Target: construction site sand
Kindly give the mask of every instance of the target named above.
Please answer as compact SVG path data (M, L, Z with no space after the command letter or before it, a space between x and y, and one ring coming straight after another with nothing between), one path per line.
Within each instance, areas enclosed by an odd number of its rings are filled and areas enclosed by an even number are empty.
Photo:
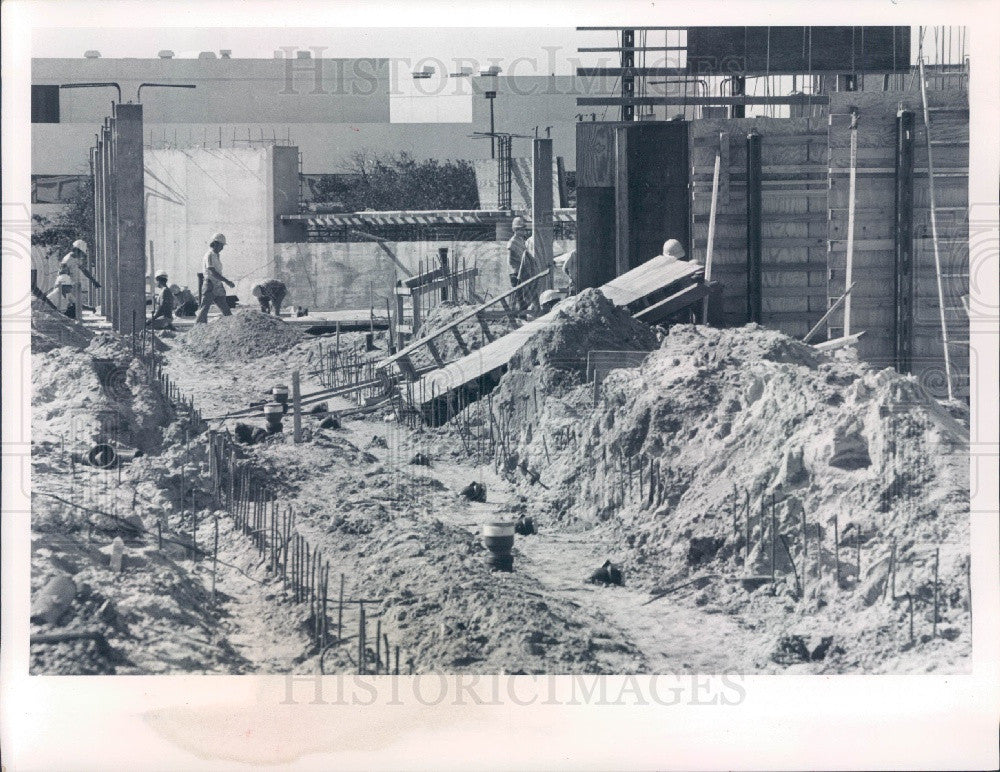
M774 332L677 328L642 367L609 376L598 409L582 376L589 348L653 349L657 336L590 292L565 302L557 322L524 347L492 398L522 412L515 450L539 476L537 485L516 469L502 480L464 451L453 423L440 429L410 431L377 415L326 432L306 418L308 442L296 446L283 434L247 451L300 517L300 527L345 576L347 596L376 598L383 629L420 672L629 672L740 669L749 672L959 672L968 666L969 627L960 587L968 551L968 512L960 429L911 380L823 357ZM140 571L122 583L89 556L97 596L119 600L131 611L129 632L109 639L134 658L118 672L315 672L319 662L309 651L304 608L281 602L282 591L263 572L256 552L220 514L221 558L240 570L219 567L220 608L207 613L205 568L176 554L165 568L171 579L154 585L155 572ZM782 566L776 591L743 591L737 578L761 570L760 548L745 572L734 551L732 486L777 481L805 504L814 533L824 538L825 580L803 600L795 597ZM317 389L318 339L253 361L217 362L197 355L167 336L169 371L208 416L246 405L299 367L305 393ZM168 425L161 453L133 462L115 496L137 496L144 521L164 513L173 533L195 531L200 544L211 538L212 512L204 507L199 441ZM659 459L671 476L663 507L602 506L618 483L596 464L605 447L637 449ZM478 523L520 511L535 513L543 534L517 541L515 575L490 574L483 565ZM925 559L899 570L897 593L918 592L917 645L907 643L905 603L867 602L869 579L879 584L890 528L902 558L919 554ZM65 540L65 510L52 510L38 546L51 551L33 561L33 587L53 570L54 558L83 560L85 537L78 522ZM866 572L860 591L854 589L845 555L845 589L833 589L829 518L838 512L845 551L851 549L851 519L862 525ZM878 467L878 405L896 403L901 429L925 437L921 462L907 456ZM929 641L927 541L932 538L941 548L941 636ZM837 646L821 661L774 660L784 641L803 634L809 646L819 632L833 634ZM868 443L872 468L830 468L828 451L858 434ZM587 573L609 555L625 567L626 588L602 589L583 584ZM912 512L861 513L879 485L907 491ZM38 484L65 490L67 477L50 442ZM688 556L693 537L720 538L724 543L708 561L690 566ZM472 478L488 484L488 504L472 504L456 494ZM326 672L355 668L350 645L327 653ZM706 579L645 606L652 590L706 575ZM195 488L196 514L184 513L179 498ZM158 607L171 600L170 629L156 622ZM785 455L797 442L802 444L802 473ZM433 458L429 469L407 463L418 449ZM783 531L795 517L794 503L779 506ZM73 657L63 656L54 670L74 672ZM148 539L129 548L141 557L151 547ZM361 345L359 336L343 336L343 347ZM387 438L388 449L370 442L374 434ZM98 620L92 603L84 618ZM560 448L555 436L574 437ZM357 625L349 609L344 626Z
M200 357L224 361L243 361L281 353L302 341L302 333L275 316L248 309L215 319L211 324L196 324L176 338L186 350Z
M720 576L686 591L701 605L739 616L746 625L773 631L772 639L798 626L829 631L843 651L820 668L881 670L908 646L905 592L918 598L917 636L928 633L935 549L940 550L939 623L955 641L934 640L902 666L928 670L961 664L971 651L968 605L969 513L967 431L912 378L874 369L849 358L827 356L782 334L752 326L728 330L678 325L641 367L613 371L605 380L596 410L591 389L582 384L579 340L593 344L579 329L582 318L606 326L609 313L585 293L565 302L554 323L525 344L492 397L497 410L517 415L508 471L522 485L538 478L535 508L565 523L602 523L624 551L627 574L654 592L703 575ZM770 574L771 544L762 536L760 506L777 495L777 531L786 535L806 590L800 599L784 549L777 546L778 598L770 596L770 584L750 596L738 585L741 574ZM622 458L652 459L665 483L663 501L653 507L640 499L636 478L622 505ZM892 543L896 543L897 592L905 601L884 601ZM751 550L745 569L743 563L745 491L751 491ZM841 587L835 587L834 518L841 543ZM802 513L811 544L803 578ZM713 544L713 554L692 559L698 545ZM863 558L860 580L853 556L860 540ZM628 341L627 326L615 338Z

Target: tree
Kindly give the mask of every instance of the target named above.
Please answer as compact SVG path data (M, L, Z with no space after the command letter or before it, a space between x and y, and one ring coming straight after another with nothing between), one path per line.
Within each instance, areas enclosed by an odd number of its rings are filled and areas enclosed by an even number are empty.
M83 239L92 250L94 245L94 200L93 179L85 175L69 198L63 211L53 218L34 215L31 240L33 245L46 247L53 251L67 251L74 240Z
M317 184L318 201L337 201L349 211L375 210L380 211L406 210L477 209L479 204L475 175L472 165L465 161L439 160L433 159L418 161L405 152L386 157L364 150L351 154L346 165L346 174L326 177Z

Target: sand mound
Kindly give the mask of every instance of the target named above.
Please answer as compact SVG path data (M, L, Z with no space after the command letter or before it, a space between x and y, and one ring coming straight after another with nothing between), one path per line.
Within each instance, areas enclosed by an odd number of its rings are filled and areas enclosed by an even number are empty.
M32 353L36 353L50 351L61 346L70 346L78 349L87 346L93 336L91 332L80 324L57 312L37 298L33 298L31 308Z
M196 324L178 339L186 350L200 357L228 361L252 359L281 353L293 347L303 339L302 333L288 325L279 318L252 310L245 310L214 320L207 324Z
M737 329L677 326L640 367L616 370L606 377L596 409L591 388L569 384L562 392L536 388L558 370L551 357L559 344L577 355L599 334L576 326L577 339L555 325L546 338L555 345L538 350L537 370L507 372L493 398L515 417L506 456L509 473L543 483L553 517L607 524L631 556L626 569L651 589L670 586L705 572L770 577L773 558L780 590L804 607L823 606L833 598L873 612L869 617L842 616L828 620L870 660L863 665L874 669L907 634L895 611L874 613L890 588L890 559L895 549L896 589L931 603L935 549L940 551L940 625L965 629L969 546L968 432L911 377L820 353L778 332L751 325ZM740 610L755 600L734 578L706 588L700 601ZM532 348L520 354L524 367L532 363Z
M110 441L138 448L146 452L157 450L160 445L162 428L171 420L172 411L143 363L131 355L130 347L115 336L103 333L96 335L84 349L63 345L32 353L32 423L33 441L65 441L69 450L88 449L96 441ZM32 454L44 454L43 446L36 446Z

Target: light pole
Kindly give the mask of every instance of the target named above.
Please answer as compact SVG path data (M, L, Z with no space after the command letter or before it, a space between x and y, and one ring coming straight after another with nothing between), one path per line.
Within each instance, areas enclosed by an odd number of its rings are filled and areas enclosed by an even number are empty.
M497 90L498 76L501 70L500 66L494 65L486 70L480 71L480 77L490 79L487 83L484 93L485 98L489 100L490 110L491 159L496 159L496 138L494 137L495 127L494 101L497 95Z

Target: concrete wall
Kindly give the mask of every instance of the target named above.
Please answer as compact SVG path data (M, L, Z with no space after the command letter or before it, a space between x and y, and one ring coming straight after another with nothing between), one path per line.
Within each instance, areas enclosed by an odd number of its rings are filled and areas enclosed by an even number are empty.
M376 243L285 243L276 245L275 275L289 286L289 304L301 305L313 310L368 309L373 292L376 310L384 310L386 301L398 275L396 265ZM468 266L478 267L477 292L496 295L510 288L505 243L491 242L391 242L385 244L403 264L416 274L419 262L436 264L438 247L449 247L449 260L456 266L463 258ZM558 255L573 248L573 242L555 241L553 254Z
M384 59L219 59L32 59L32 85L96 82L116 82L122 87L122 102L135 101L139 84L146 82L195 85L196 89L144 89L141 95L147 124L200 123L372 123L389 121L389 61ZM60 90L60 124L99 123L109 111L111 99L118 100L114 88L96 89Z
M453 88L464 89L472 103L471 123L390 123L390 66L387 60L295 60L289 77L289 60L205 59L33 59L32 83L36 85L82 82L114 81L121 84L123 101L133 100L141 82L195 84L196 90L143 89L145 137L152 146L233 145L235 139L285 138L302 149L304 173L339 173L351 153L362 148L390 154L405 150L418 159L490 159L490 141L470 134L489 130L489 102L482 94L488 78L454 79ZM575 129L578 95L607 93L611 84L601 79L521 75L496 78L495 129L530 136L551 127L555 155L564 157L568 170L575 169ZM87 153L116 93L111 89L61 90L59 124L32 124L32 173L37 174L87 174ZM530 156L530 140L514 138L514 156ZM322 93L316 93L316 64L321 66Z
M272 276L275 235L274 148L245 148L241 149L147 150L145 156L146 213L147 251L156 270L167 269L172 283L189 286L197 292L197 276L211 236L218 231L225 233L228 243L222 254L223 273L237 284L236 294L248 301L253 283Z

